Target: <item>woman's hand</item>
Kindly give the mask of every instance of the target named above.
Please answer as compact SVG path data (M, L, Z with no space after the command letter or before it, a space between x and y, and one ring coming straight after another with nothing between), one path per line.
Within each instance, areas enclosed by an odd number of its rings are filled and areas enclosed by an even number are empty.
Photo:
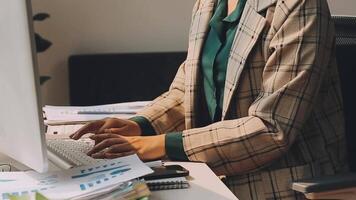
M76 132L71 135L70 134L70 138L77 140L81 138L84 135L90 133L96 134L109 133L126 136L137 136L141 135L141 129L139 125L135 122L134 121L115 118L107 118L105 119L92 122L91 122L87 124Z
M115 134L106 133L92 136L89 137L94 140L97 145L94 146L92 150L87 153L94 158L105 159L112 159L133 154L137 154L141 160L145 161L152 160L160 159L166 155L165 148L165 135L149 136L136 136L128 137L122 136Z

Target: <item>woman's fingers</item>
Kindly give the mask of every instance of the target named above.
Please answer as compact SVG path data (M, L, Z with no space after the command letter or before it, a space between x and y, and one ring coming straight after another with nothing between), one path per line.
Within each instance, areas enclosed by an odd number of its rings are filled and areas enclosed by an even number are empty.
M112 122L110 120L106 120L104 124L97 130L96 130L95 134L99 134L104 133L105 128L106 129L110 129L112 126Z
M99 135L91 136L92 138L96 138L102 140L99 144L94 147L88 154L94 158L99 159L111 159L120 157L134 154L136 151L132 145L128 143L129 142L120 136L113 134L101 134Z
M91 155L93 158L100 159L112 159L125 156L131 155L136 153L132 146L127 143L123 143L125 144L120 144L114 145L107 149L108 150L103 150L97 153L95 153Z
M134 151L127 151L129 152L115 153L104 153L105 158L109 159L113 159L126 156L131 155L137 153Z
M119 153L131 151L135 151L134 147L130 144L126 142L127 143L117 144L110 147L106 150L105 149L105 153Z
M116 144L119 144L128 142L119 136L113 136L113 134L100 134L101 137L102 135L102 141L93 147L88 153L89 156L91 156L91 155L101 151L112 146ZM98 134L97 136L99 136Z
M96 145L103 141L104 140L110 138L119 138L120 136L115 134L107 133L101 133L103 134L91 135L89 138L95 141Z
M92 158L99 159L105 159L106 158L104 152L102 151L103 152L99 152L91 155Z
M104 124L101 126L99 130L97 130L96 134L101 134L110 131L119 131L127 125L123 124L120 119L109 118L107 119L106 119Z
M70 136L70 138L75 139L75 140L79 139L84 135L88 133L100 134L105 133L114 133L119 134L119 133L128 129L127 125L121 123L119 119L110 118L106 118L106 119L95 121L87 124L83 127ZM111 127L116 127L114 128Z
M133 151L129 151L129 152L113 153L100 152L92 155L93 158L98 159L113 159L121 157L131 155L136 153Z
M101 132L97 132L100 133L106 133L119 134L123 132L124 131L128 130L128 126L126 125L123 126L119 128L109 128L103 129L103 131Z
M87 124L71 135L70 136L71 139L73 139L77 140L81 138L84 135L88 133L92 133L97 131L99 128L105 124L105 121L101 120L99 120Z

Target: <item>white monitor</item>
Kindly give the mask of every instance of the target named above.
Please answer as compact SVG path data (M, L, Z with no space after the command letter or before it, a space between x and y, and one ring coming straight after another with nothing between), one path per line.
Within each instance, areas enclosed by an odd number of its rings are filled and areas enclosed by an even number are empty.
M5 154L35 170L39 172L46 172L48 169L47 150L45 141L44 128L41 109L41 105L39 99L39 84L35 48L33 37L33 30L31 4L31 0L0 0L0 152Z

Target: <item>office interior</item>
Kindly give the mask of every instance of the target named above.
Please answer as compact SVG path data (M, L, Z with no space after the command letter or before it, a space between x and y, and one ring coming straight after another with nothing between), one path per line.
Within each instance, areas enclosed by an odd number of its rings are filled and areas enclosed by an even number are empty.
M37 54L40 75L50 78L40 86L42 105L84 106L136 101L148 101L168 89L170 83L173 79L179 65L185 58L188 46L188 38L191 19L191 13L195 0L182 1L168 0L107 0L103 1L91 0L32 0L33 13L48 13L50 17L42 21L34 21L35 32L53 44L45 51ZM356 0L328 0L332 15L356 17ZM356 43L340 48L349 59L356 56ZM347 69L347 73L356 73L354 69ZM347 61L355 65L355 61ZM344 101L352 101L351 97ZM356 150L352 146L350 151ZM347 85L352 82L345 81ZM354 38L356 41L356 30ZM353 68L356 66L347 66ZM351 118L348 122L352 122Z
M172 0L165 1L161 0L148 1L134 0L129 1L125 0L120 1L114 0L109 0L102 2L98 2L94 0L64 1L57 0L49 2L42 0L32 0L33 8L33 13L44 12L50 14L52 17L45 21L35 23L35 30L50 40L53 44L51 48L47 51L38 55L40 70L40 74L50 76L52 79L42 86L41 91L43 96L42 101L45 104L62 105L70 105L68 65L68 58L72 55L103 54L109 54L159 52L186 52L188 47L188 36L191 17L191 11L195 1L188 1L180 2ZM349 0L328 0L332 13L336 15L356 15L356 2Z

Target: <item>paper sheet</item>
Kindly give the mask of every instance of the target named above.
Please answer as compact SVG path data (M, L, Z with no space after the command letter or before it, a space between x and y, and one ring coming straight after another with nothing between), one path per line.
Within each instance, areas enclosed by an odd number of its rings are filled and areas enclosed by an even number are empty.
M69 135L74 133L82 127L85 125L83 124L77 124L75 125L66 125L56 126L48 125L47 128L47 132L45 133L52 135Z
M55 200L70 199L88 194L99 193L104 190L119 184L145 175L154 172L149 168L135 155L133 155L108 161L91 166L86 166L60 171L41 174L33 171L25 172L16 172L0 173L0 200L8 200L8 194L16 195L31 194L39 192L48 198Z
M150 103L150 101L139 101L137 102L121 103L115 104L111 104L95 106L82 106L78 107L70 106L50 106L46 105L43 109L46 119L47 124L58 122L63 122L67 121L76 122L85 122L89 121L102 119L108 117L130 118L138 111Z

